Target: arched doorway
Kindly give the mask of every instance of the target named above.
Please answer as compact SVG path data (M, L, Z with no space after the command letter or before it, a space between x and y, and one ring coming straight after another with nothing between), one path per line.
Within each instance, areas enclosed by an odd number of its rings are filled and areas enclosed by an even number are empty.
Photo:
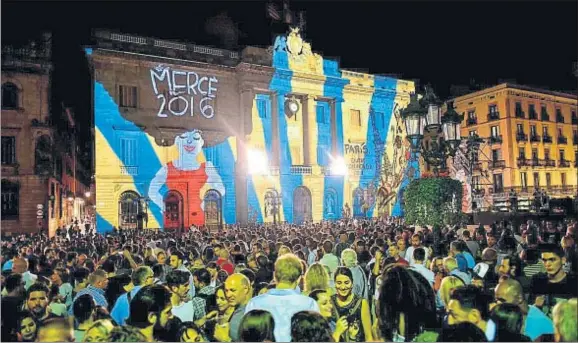
M337 207L338 201L337 193L333 188L329 188L326 192L324 202L325 219L333 220L338 218L340 214Z
M164 200L165 205L164 222L164 228L167 229L173 229L171 230L180 229L183 225L183 200L182 196L179 192L172 190L167 193Z
M219 230L222 226L222 198L220 193L217 190L211 189L206 192L204 199L204 204L205 226L210 230L216 229Z
M125 191L120 195L118 204L119 212L118 210L119 216L118 224L120 228L127 229L136 229L139 225L139 218L141 222L143 220L139 216L139 196L136 192L132 191ZM142 227L142 224L139 226Z
M297 224L301 224L305 222L312 222L312 208L311 193L305 186L301 186L295 189L293 197L293 223Z
M273 223L276 223L280 221L281 198L277 190L273 189L269 189L266 193L264 197L264 218L273 217Z

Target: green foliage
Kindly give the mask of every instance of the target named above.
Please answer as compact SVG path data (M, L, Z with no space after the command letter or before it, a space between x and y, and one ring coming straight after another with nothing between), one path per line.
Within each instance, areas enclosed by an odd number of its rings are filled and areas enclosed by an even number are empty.
M464 216L461 211L462 201L462 185L459 181L446 177L438 177L436 178L422 178L413 180L407 187L404 193L404 204L405 222L412 225L453 225L458 224L463 220Z

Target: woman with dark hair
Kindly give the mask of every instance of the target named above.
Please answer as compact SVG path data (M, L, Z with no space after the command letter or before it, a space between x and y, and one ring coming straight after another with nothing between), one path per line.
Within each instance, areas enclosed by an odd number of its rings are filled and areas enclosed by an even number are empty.
M487 339L484 332L475 325L471 323L467 322L463 322L455 325L451 325L443 329L437 339L437 342L486 342Z
M500 303L493 308L490 317L496 326L496 335L495 342L527 342L531 341L528 337L521 334L524 318L524 317L519 306L517 305L506 303Z
M19 341L26 342L32 342L36 341L38 325L37 324L34 317L31 312L24 310L16 314L18 318L17 321L17 334ZM2 337L6 340L6 338Z
M370 309L368 301L353 293L353 276L351 270L345 267L338 267L334 277L336 290L336 294L331 297L335 309L337 313L337 326L347 323L345 332L341 336L339 341L348 342L364 342L372 340L371 323Z
M259 254L256 259L256 263L257 267L255 283L266 282L270 282L273 278L273 271L271 265L267 256L263 254Z
M93 298L90 294L84 294L77 298L73 305L73 313L76 320L78 324L75 330L74 335L77 342L82 341L84 337L86 332L92 325L96 320L95 315L96 307L96 303Z
M274 332L275 324L273 317L270 312L262 310L252 310L245 314L241 320L239 327L239 331L238 335L241 342L275 342Z
M202 329L193 322L183 322L180 328L177 336L180 342L206 342L208 341Z
M291 342L334 342L332 332L327 321L321 314L311 311L301 311L293 314L291 321Z
M217 311L210 312L203 318L200 321L199 325L203 327L207 338L213 341L217 340L214 338L215 328L218 325L225 325L229 322L232 315L235 310L235 306L230 306L226 297L225 293L224 286L219 286L215 292L215 298L217 306ZM204 326L203 324L203 320L204 318Z
M427 329L437 327L435 296L434 292L428 281L420 274L403 266L393 265L384 270L376 312L381 335L381 339L397 342L411 341L419 335L425 333Z

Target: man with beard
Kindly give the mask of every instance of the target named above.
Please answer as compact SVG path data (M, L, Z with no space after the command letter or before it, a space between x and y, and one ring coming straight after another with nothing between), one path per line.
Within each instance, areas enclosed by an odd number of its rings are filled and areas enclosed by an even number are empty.
M422 236L418 233L412 235L411 240L411 244L412 246L408 248L405 254L405 257L410 266L412 266L416 263L413 257L413 251L418 248L423 248L425 252L425 257L424 261L427 261L429 257L429 251L423 246L422 245Z
M130 302L130 315L127 324L136 327L146 338L146 342L153 342L157 340L161 337L168 326L169 322L172 318L172 314L171 294L166 287L159 285L150 285L142 288Z
M27 289L26 303L27 307L34 317L37 323L39 323L48 319L58 317L60 317L49 311L48 302L49 289L43 284L39 283L35 283Z

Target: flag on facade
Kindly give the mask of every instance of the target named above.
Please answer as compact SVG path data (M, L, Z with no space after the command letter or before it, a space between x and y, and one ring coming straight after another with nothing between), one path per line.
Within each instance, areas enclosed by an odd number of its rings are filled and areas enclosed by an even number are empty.
M281 20L281 14L277 7L274 3L268 3L267 6L267 14L270 18L274 20L279 21Z

